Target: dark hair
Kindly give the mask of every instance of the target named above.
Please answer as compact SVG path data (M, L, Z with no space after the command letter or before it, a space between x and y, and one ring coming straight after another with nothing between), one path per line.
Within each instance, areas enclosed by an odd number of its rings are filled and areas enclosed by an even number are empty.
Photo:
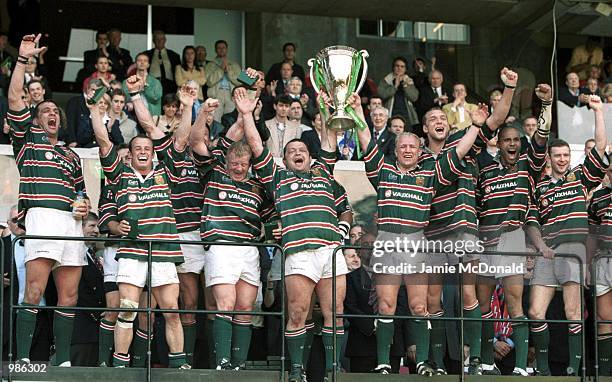
M122 96L125 98L126 96L122 89L113 89L108 92L108 93L111 98L111 101L114 96Z
M298 99L294 99L293 97L290 104L289 104L290 106L297 102L298 103L300 104L300 107L302 107L301 101Z
M98 215L93 212L88 212L87 216L85 220L86 221L99 220L99 219Z
M51 99L46 99L48 100L44 100L36 105L32 114L33 119L34 118L37 118L40 111L40 108L42 104L47 103L51 103L57 107L59 109L61 109L59 105L53 100Z
M299 142L304 144L310 156L312 156L312 155L308 146L305 141L300 138L295 138L293 139L292 139L286 143L283 149L283 158L286 154L286 150L289 144L296 142Z
M394 58L392 62L392 70L393 68L393 67L397 60L398 61L402 61L405 65L406 71L408 67L408 61L405 57L401 56L398 56Z
M100 35L108 35L107 31L98 30L96 33L95 38L96 42L97 41Z
M175 93L169 93L164 96L162 102L162 107L166 106L170 104L176 104L178 108L179 104L180 106L180 101Z
M96 64L98 63L99 59L102 59L103 58L110 62L109 58L106 56L102 54L101 54L97 56L96 59Z
M291 46L295 49L293 50L296 50L296 47L294 43L292 42L288 42L284 44L282 49L284 53L285 49L289 46Z
M375 95L371 95L369 98L369 103L373 98L377 98L381 100L382 102L382 97L377 94L373 94Z
M141 52L137 54L134 58L135 62L138 58L138 57L142 56L146 57L149 62L151 61L147 53L145 52Z
M521 130L520 128L514 125L508 124L503 124L498 130L497 136L500 138L507 130L513 129L516 130L520 135Z
M288 105L291 105L292 99L291 97L285 94L281 94L283 95L278 96L275 101L275 105L277 105L280 103Z
M217 45L222 43L226 45L227 48L228 44L226 40L217 40L214 45L216 50Z
M116 146L116 150L129 149L129 145L125 143L121 143Z
M146 135L142 134L139 134L135 136L129 141L128 147L131 153L133 143L135 140L140 138L149 140L149 141L153 142L153 140L149 137Z
M112 27L114 28L110 28L107 32L107 34L109 34L115 32L121 33L121 30L118 28L116 27Z
M569 144L564 140L560 139L556 138L558 139L553 139L548 145L548 150L549 156L553 147L566 147L571 150Z
M389 123L389 125L392 120L399 120L403 122L404 128L408 127L406 125L407 122L405 117L401 115L397 114L396 114L394 115L388 119Z
M42 81L38 79L31 79L27 84L26 86L28 89L29 90L30 85L37 83L39 83L44 90L44 85Z
M184 70L188 70L186 59L186 54L187 50L193 50L194 54L194 61L193 63L195 70L199 70L200 66L197 61L196 55L197 53L195 47L192 45L188 45L183 48L181 60L181 66Z

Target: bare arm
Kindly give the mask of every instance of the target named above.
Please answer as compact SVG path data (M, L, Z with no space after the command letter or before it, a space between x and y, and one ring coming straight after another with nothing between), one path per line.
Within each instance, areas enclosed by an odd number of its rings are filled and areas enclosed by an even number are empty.
M109 153L113 145L109 137L108 130L104 125L97 104L92 105L86 102L87 107L89 108L92 127L94 132L95 138L99 146L100 157L106 157Z
M21 57L25 57L26 60L43 52L48 48L44 47L38 48L36 46L41 36L40 34L36 35L27 35L23 37L19 49L19 57L12 75L8 92L8 97L9 109L14 110L21 110L26 106L22 99L24 92L23 88L25 76L25 65L26 65Z
M165 135L163 131L157 127L153 120L151 115L140 94L130 97L133 104L135 113L139 123L143 128L149 137L154 140L163 138ZM135 75L130 77L125 81L127 89L129 93L136 93L142 91L144 84L140 78Z
M495 108L487 120L487 125L491 130L495 130L504 123L512 105L512 100L518 80L518 74L505 67L501 71L500 76L502 81L505 85L501 100Z
M549 136L552 123L552 88L546 84L539 84L535 90L537 96L542 102L542 106L540 115L538 119L538 127L536 132L533 137L536 143L540 146L546 145Z
M600 97L595 95L590 95L589 106L595 113L595 127L594 138L596 143L595 147L600 157L604 157L607 144L607 140L606 129L604 119L604 113L602 107L602 103Z
M348 102L350 106L354 109L358 117L364 121L365 119L362 107L360 98L357 93L350 96ZM366 129L357 129L357 133L359 141L361 148L365 151L369 145L371 140L371 135L369 129L365 128Z
M336 132L332 130L327 128L325 121L321 115L322 130L321 141L321 150L326 152L335 153L337 148L337 137ZM327 94L322 93L318 96L322 97L324 103L329 106L331 104L331 100Z
M209 131L206 125L206 120L209 114L202 109L201 108L192 127L189 137L189 145L194 152L200 155L209 157L211 154L208 148L209 140Z
M545 258L550 258L554 257L554 250L548 247L542 237L539 227L532 225L525 225L524 229L527 235L538 251L538 252L543 254Z
M258 99L251 99L248 97L246 89L242 88L235 91L234 96L237 110L242 116L244 127L244 134L248 143L251 148L254 157L259 157L263 152L263 143L256 127L254 119L252 114L256 107Z
M175 131L173 135L174 143L174 147L178 152L182 152L188 144L191 129L192 109L194 100L188 88L184 86L178 92L179 99L183 107L183 109L179 126Z

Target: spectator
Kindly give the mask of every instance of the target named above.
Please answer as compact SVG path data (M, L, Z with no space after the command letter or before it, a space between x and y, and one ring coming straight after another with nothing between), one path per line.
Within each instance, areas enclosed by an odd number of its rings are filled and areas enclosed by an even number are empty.
M203 67L199 66L196 61L196 51L194 47L189 45L183 49L181 63L180 65L176 66L175 73L175 79L176 85L180 87L190 80L195 81L198 85L198 98L202 103L204 100L202 90L202 86L206 84L206 75Z
M319 159L321 148L321 141L322 117L320 113L316 113L312 120L312 124L313 128L309 130L302 132L301 138L305 143L313 159Z
M606 84L603 89L602 92L602 94L604 102L608 103L612 103L612 84Z
M470 115L470 113L478 109L477 105L468 103L466 102L467 92L464 84L455 84L453 88L453 93L454 99L452 103L444 105L442 109L446 115L451 129L449 134L462 130L471 126L472 122Z
M109 42L108 35L106 31L97 31L95 39L96 41L96 49L90 50L84 52L84 64L83 68L87 76L96 70L95 66L97 62L98 57L104 57L109 58L109 53L107 47Z
M3 128L0 132L0 144L10 144L10 127L6 118L6 114L8 110L8 103L6 97L0 95L0 126Z
M347 264L347 265L349 272L351 272L360 268L361 266L361 260L357 253L357 250L353 249L350 249L346 248L348 249L343 249L343 255Z
M595 78L588 78L586 82L586 87L582 88L581 91L582 94L595 95L600 96L601 98L601 93L599 87L598 80Z
M119 121L109 115L108 111L110 107L111 100L109 94L105 94L97 103L103 122L107 129L107 131L112 142L116 145L124 143L124 140L119 129ZM89 115L84 115L82 119L79 122L76 132L76 139L78 147L89 148L98 146L97 142L96 142L92 125L91 118Z
M112 72L118 80L123 81L127 76L127 70L133 63L130 52L125 49L120 47L121 39L121 32L118 28L113 28L108 31L109 45L107 49L109 54L110 64L112 67Z
M71 366L77 366L94 367L98 366L98 335L100 316L101 311L89 311L77 310L75 316L71 347ZM87 265L83 266L79 284L77 306L93 308L105 308L105 301L103 279L103 269L102 260L96 253L96 242L86 242L87 249L86 253ZM83 237L99 237L98 216L91 211L83 222Z
M37 79L31 79L27 84L27 90L30 97L30 107L33 108L40 103L45 100L45 96L46 92L43 84L41 80Z
M364 227L358 224L354 224L351 228L349 232L349 244L352 245L357 245L358 242L364 234Z
M47 77L47 68L44 61L44 55L45 54L41 53L38 58L32 56L28 61L28 65L26 65L25 74L25 82L27 83L32 80L40 80L43 85L45 92L46 99L51 98L51 90L48 83Z
M302 106L304 114L304 118L301 121L308 126L310 122L315 113L318 109L314 97L310 97L304 89L302 80L298 76L293 76L289 81L287 88L287 93L291 98L295 100L299 100Z
M338 143L337 141L338 148L337 152L340 160L351 160L356 153L355 134L351 131L338 131L337 135Z
M109 91L113 91L116 90L123 91L122 88L122 83L121 81L114 79L116 80L112 80L109 84Z
M274 157L283 157L283 150L286 143L301 136L301 130L298 122L288 120L289 111L291 102L291 98L286 95L279 96L274 106L276 114L274 118L265 122L265 123L270 135L266 142L266 146Z
M579 85L579 79L578 75L574 72L569 72L566 77L566 87L561 87L558 91L558 96L560 101L561 101L570 107L575 107L587 106L589 99L587 94L582 94Z
M580 86L583 87L587 86L587 80L592 79L598 80L597 81L599 85L603 84L602 73L602 71L600 67L596 65L591 65L589 69L588 76L585 80L581 80L580 82Z
M420 57L416 57L413 61L412 67L413 71L412 76L416 87L419 89L429 84L427 83L428 77L428 73L430 72L424 59Z
M166 44L167 40L164 32L160 30L153 31L153 38L154 48L145 52L150 61L150 74L161 82L163 94L174 93L177 89L177 85L179 86L183 85L185 81L181 83L175 82L175 71L178 66L181 65L181 57L175 52L166 48Z
M397 57L393 62L392 72L386 75L380 83L378 87L378 92L383 100L385 106L392 115L402 115L410 126L420 123L413 103L416 102L419 96L419 92L415 85L413 80L407 74L407 60L402 57Z
M293 75L299 77L304 83L305 79L305 73L303 67L296 63L295 60L296 47L294 43L288 42L283 45L283 61L273 64L268 71L266 77L270 83L273 81L277 81L281 79L281 67L283 63L288 63L291 67Z
M536 117L530 116L525 118L522 125L523 134L521 136L521 154L527 152L527 149L531 143L532 136L536 132L537 128L537 121Z
M60 134L59 139L71 147L76 147L76 133L79 122L89 116L89 110L86 105L86 98L94 93L100 87L104 86L101 80L97 79L93 79L88 82L86 90L82 94L70 98L66 104L67 128L60 130Z
M210 61L206 59L207 57L207 51L205 47L201 45L199 45L195 47L196 51L196 60L197 64L201 67L205 67Z
M111 106L109 110L109 115L113 118L118 121L121 134L125 142L130 142L132 138L139 135L136 122L128 117L124 111L125 103L125 94L120 89L111 91L110 95L111 97Z
M8 35L4 32L0 30L0 93L7 90L8 85L8 81L11 75L11 69L13 64L16 60L18 54L16 49L9 44L8 39Z
M566 70L567 73L576 73L580 80L585 80L588 76L591 65L601 66L603 62L603 51L598 45L599 42L597 37L588 36L586 44L577 46L573 49L571 58Z
M175 130L179 127L180 123L180 117L177 113L180 107L180 102L176 94L172 93L173 94L166 94L163 99L163 114L159 116L152 117L157 127L161 129L166 135L172 135Z
M395 136L387 129L388 115L388 110L383 107L376 107L371 113L373 127L372 134L373 139L377 142L379 148L384 156L395 155Z
M116 80L116 76L110 71L110 67L108 58L104 56L99 56L96 61L95 67L96 71L90 76L86 78L83 82L83 91L85 91L89 82L93 79L100 79L106 87L109 87L110 81Z
M419 120L421 120L426 112L435 106L442 108L445 105L453 98L449 98L450 90L443 85L443 73L437 70L433 70L429 75L429 83L425 83L419 90L419 97L417 103L417 107Z
M478 164L479 168L483 168L493 163L498 151L497 143L498 137L496 136L486 142L486 149L477 154L476 157ZM522 137L521 140L521 150L523 150L522 140L528 138Z
M406 128L406 121L403 116L399 115L393 115L389 120L389 125L388 129L394 134L397 136L404 132L412 132L412 131L411 127Z
M140 78L144 84L144 88L140 90L148 109L151 115L155 116L161 114L161 110L162 86L159 80L158 80L148 73L149 65L149 58L145 53L141 53L136 56L136 76ZM126 101L130 103L131 99L125 81L123 81L123 91L126 96ZM131 109L129 105L127 109Z
M369 102L367 107L367 111L366 122L371 132L373 129L372 121L371 117L371 113L374 109L378 107L382 107L382 97L381 99L379 95L374 95L369 98Z
M228 46L226 40L218 40L215 44L215 50L217 55L214 61L208 63L205 69L209 88L208 92L208 96L219 100L219 105L214 112L214 119L219 122L224 114L231 112L236 108L232 100L231 93L232 89L238 84L237 78L241 70L240 64L230 61L227 56Z
M280 65L280 78L277 80L272 80L270 83L270 90L271 96L275 98L288 93L289 82L293 76L293 70L291 64L285 62Z
M308 130L311 130L311 127L303 123L304 116L304 112L302 104L299 99L292 99L288 115L289 120L299 124L299 128L301 133Z

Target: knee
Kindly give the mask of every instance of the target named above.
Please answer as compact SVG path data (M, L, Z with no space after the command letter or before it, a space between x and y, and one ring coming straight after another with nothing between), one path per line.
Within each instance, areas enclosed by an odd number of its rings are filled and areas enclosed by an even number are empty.
M378 304L378 310L380 314L387 315L391 315L395 314L396 308L396 301L392 299L388 299L384 298L383 299L379 299Z
M289 319L292 323L297 324L301 323L301 322L305 321L308 312L308 308L301 306L295 306L290 309L289 314Z
M37 305L39 304L43 294L43 290L39 284L35 283L28 283L24 298L24 302L26 302L30 304Z
M180 323L180 317L178 313L170 312L166 313L163 313L164 318L168 324L176 324Z
M117 320L118 316L118 312L114 311L110 312L105 312L104 317L104 319L111 322L115 322Z
M413 315L418 316L425 316L427 313L427 305L421 302L417 302L417 303L410 304L410 309Z
M133 328L133 323L136 317L137 312L131 311L119 311L117 318L117 325L122 328L129 329ZM128 299L120 299L120 308L129 309L138 309L138 302L132 301Z
M546 311L543 309L538 307L533 304L532 304L529 309L528 314L529 318L532 319L542 320L545 319L545 315Z
M248 311L252 311L253 307L252 304L237 303L234 308L234 310L239 311L243 311L247 312Z
M568 320L577 320L581 319L580 314L580 306L573 306L569 304L566 304L565 309L565 313Z

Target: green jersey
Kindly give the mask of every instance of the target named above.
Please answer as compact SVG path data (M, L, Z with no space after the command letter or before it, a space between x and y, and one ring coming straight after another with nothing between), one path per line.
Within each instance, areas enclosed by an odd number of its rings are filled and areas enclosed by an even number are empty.
M335 246L341 244L341 233L338 226L338 215L350 210L346 194L332 176L335 155L321 150L320 159L314 162L308 172L297 172L277 167L271 154L265 147L263 153L253 161L253 168L264 186L268 195L274 199L276 210L280 215L282 227L282 243L286 256L306 250L315 249L325 246Z
M593 225L595 233L598 239L600 248L608 250L612 249L612 185L608 184L607 186L595 192L592 198L588 209L589 215L589 223Z
M564 242L586 242L588 231L587 194L602 182L608 166L600 156L594 147L586 157L583 164L571 170L561 179L554 179L549 176L544 177L537 185L535 195L537 209L530 214L529 224L539 226L542 231L542 236L548 246L553 248Z
M449 186L461 175L465 165L460 161L454 148L441 153L437 160L427 160L419 162L414 170L406 172L400 170L394 158L384 157L375 141L371 140L364 156L366 175L377 192L378 222L379 230L387 232L408 234L422 230L429 224L431 203L437 188L443 185Z
M152 239L179 240L170 199L171 188L180 180L180 169L175 166L175 162L181 162L184 153L175 152L173 145L169 150L165 160L159 163L145 176L135 171L131 167L124 165L113 146L107 156L100 158L104 172L109 181L116 184L115 198L117 206L117 221L125 220L137 222L131 229L137 229L137 239ZM152 260L156 262L166 262L183 263L183 256L179 244L169 243L152 244ZM123 242L117 253L117 258L131 258L147 262L148 254L148 244Z
M20 174L19 197L19 220L23 220L28 209L36 207L56 209L63 211L72 211L72 205L76 198L77 192L86 190L79 156L72 150L65 146L51 144L45 130L33 124L30 110L26 108L20 111L9 111L6 116L11 128L10 132L15 160Z

